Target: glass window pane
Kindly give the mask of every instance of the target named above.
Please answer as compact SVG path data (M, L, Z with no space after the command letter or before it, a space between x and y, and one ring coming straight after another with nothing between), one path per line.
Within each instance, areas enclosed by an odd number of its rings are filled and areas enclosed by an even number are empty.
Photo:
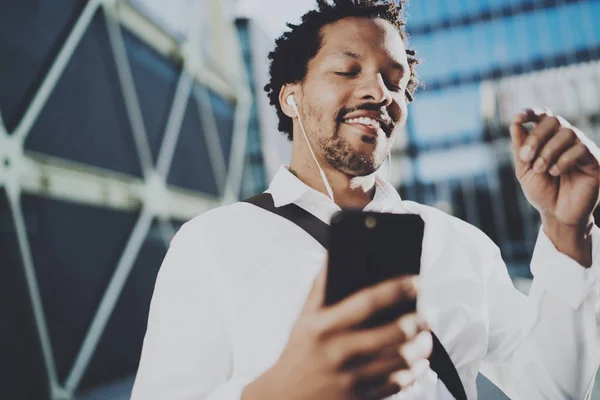
M26 149L88 164L132 175L141 176L141 170L116 68L102 11L98 11L48 100L25 143Z
M582 9L581 4L576 3L564 8L565 9L561 14L564 28L563 31L568 32L568 41L571 51L586 49L596 44L590 42L583 22L585 17L582 13ZM598 13L596 17L600 17Z
M600 15L600 2L591 2L587 1L582 3L582 5L586 11L584 14L585 17L584 22L586 28L590 33L590 37L592 38L594 46L600 46L600 25L597 21L597 16Z
M24 195L22 199L23 211L27 224L27 232L31 247L34 264L59 377L63 382L72 366L80 346L123 251L137 218L134 213L102 208L28 195Z
M423 1L408 1L407 14L407 26L409 30L413 27L417 27L426 24L428 20L427 7L427 2Z
M420 35L411 39L411 47L417 51L418 56L421 60L421 62L417 67L417 73L422 81L426 82L435 78L435 68L436 64L434 43L433 43L431 35Z
M5 190L0 189L0 327L0 370L2 374L2 385L0 385L0 398L17 400L44 399L50 398L48 391L47 378L36 329L18 242L15 228Z
M9 133L15 128L26 109L71 30L86 2L82 1L62 0L45 1L31 0L21 0L17 1L3 1L0 7L0 106L4 123Z
M495 160L492 148L484 144L477 144L465 146L455 147L449 150L438 150L421 153L418 158L418 173L420 181L428 183L442 181L471 176L475 174L482 174L488 171L494 166Z
M417 145L425 145L429 143L444 141L459 138L479 138L483 133L481 117L479 113L480 106L479 85L469 85L456 87L439 91L422 93L416 102L410 104L409 115L413 128L411 133ZM435 118L431 114L435 112Z
M154 162L156 163L174 97L180 73L180 67L173 61L161 55L144 42L125 29L123 29L123 35L140 106Z
M469 40L472 50L469 57L470 65L470 74L476 74L490 69L491 50L490 43L486 40L486 36L481 31L481 25L471 25L469 28Z
M543 14L545 14L542 20L545 25L544 30L545 34L548 34L550 42L552 43L552 55L559 54L563 54L568 51L568 47L563 34L560 28L561 24L559 12L555 9L549 9Z
M133 376L137 370L147 323L148 312L157 274L166 252L166 245L158 223L154 223L151 228L143 244L117 303L104 331L80 385L80 390L99 385L106 382L112 382L125 376Z
M428 26L439 22L444 18L444 9L443 0L427 0L427 6L426 10L427 14L427 20Z
M452 29L452 34L448 36L447 51L448 53L453 55L450 61L451 65L448 70L454 71L454 75L457 77L469 75L472 69L471 65L473 61L472 57L464 54L466 46L472 46L472 42L470 41L471 27L469 26L462 26ZM469 49L469 53L472 53L473 49Z
M195 10L194 0L179 0L176 2L165 2L161 0L128 0L129 3L144 14L150 19L157 24L177 40L181 41L185 39L188 31L193 19L200 17L189 11Z
M220 141L223 151L226 163L228 167L231 154L231 149L233 137L235 106L232 102L223 98L209 89L209 96L213 113L215 117Z
M170 172L167 181L170 184L197 191L214 195L219 195L211 163L208 152L204 129L199 113L198 98L195 90L192 90L192 95L187 105L178 142L176 147Z

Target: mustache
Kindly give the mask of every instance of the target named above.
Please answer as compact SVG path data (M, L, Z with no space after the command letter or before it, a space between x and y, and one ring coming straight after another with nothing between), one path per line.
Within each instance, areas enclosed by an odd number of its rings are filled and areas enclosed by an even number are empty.
M383 130L389 138L394 129L395 129L396 125L385 108L386 107L371 103L364 103L364 104L348 109L343 109L338 113L338 117L337 119L338 123L341 123L346 115L359 111L374 111L378 113L381 121L381 126Z

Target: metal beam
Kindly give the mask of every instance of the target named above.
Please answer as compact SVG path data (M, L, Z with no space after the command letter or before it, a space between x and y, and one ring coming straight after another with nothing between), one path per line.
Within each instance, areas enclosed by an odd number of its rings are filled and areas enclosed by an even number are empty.
M190 95L194 82L193 77L184 70L181 73L175 93L173 102L166 125L165 131L159 152L156 168L157 172L166 179L170 171L172 160L180 134L181 127Z
M23 117L14 131L14 135L22 141L25 139L40 113L61 76L73 54L94 16L102 0L90 0L86 5L72 30L39 88Z
M126 175L104 169L32 152L27 152L23 160L19 178L23 192L34 194L40 196L64 200L99 207L130 211L141 210L146 194L146 184L143 180ZM167 186L166 194L167 198L165 214L176 219L190 219L203 212L219 205L219 200L212 195L200 193L185 189Z
M104 4L103 9L106 21L108 34L121 87L126 110L131 126L135 146L143 175L146 179L150 176L153 165L151 151L134 81L129 62L121 30L116 15L116 9Z
M227 179L225 186L226 191L223 200L223 204L228 204L238 200L240 195L244 171L244 166L246 162L246 148L252 100L246 84L239 89L234 120L234 124L231 151L228 170Z
M32 255L20 201L20 193L16 190L8 190L8 196L9 204L17 236L19 249L31 304L37 335L39 340L45 368L48 379L48 383L50 394L53 399L57 397L56 393L60 392L61 388L58 379L57 371L43 306L38 284Z
M165 57L174 59L179 63L186 58L181 45L166 32L133 7L126 2L120 1L117 3L119 18L122 25L134 33L147 44ZM196 72L194 79L203 85L209 87L222 96L231 100L237 97L235 86L231 84L236 80L229 80L224 77L222 71L216 71L215 67L202 65Z
M85 372L94 353L101 336L108 322L142 246L152 224L154 216L145 209L143 209L127 243L108 286L97 310L75 361L65 383L65 390L69 393L74 393L78 386Z
M227 171L224 152L219 138L220 134L208 91L205 88L195 87L193 92L197 100L197 109L200 116L203 129L203 138L208 150L208 154L218 192L223 195L226 182Z

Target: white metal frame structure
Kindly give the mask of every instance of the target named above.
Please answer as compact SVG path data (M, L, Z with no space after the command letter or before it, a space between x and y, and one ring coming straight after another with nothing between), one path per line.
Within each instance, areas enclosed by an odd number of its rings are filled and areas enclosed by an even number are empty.
M204 63L200 55L199 18L190 28L186 42L180 45L125 1L113 0L90 0L82 11L15 130L10 135L4 126L0 109L0 189L5 188L13 218L38 337L41 345L51 398L55 400L73 398L130 273L139 251L155 219L159 222L159 226L167 246L174 232L170 219L187 220L208 209L237 200L240 190L244 167L247 130L251 104L250 92L243 64L233 66L237 76L226 80ZM108 208L139 211L139 216L132 231L65 382L59 381L20 200L23 192ZM114 58L138 157L141 165L142 179L67 160L28 151L24 147L25 140L59 80L96 12L104 12L110 44ZM168 186L166 180L171 166L184 114L195 81L236 102L233 139L229 166L226 167L210 102L205 99L199 107L204 123L203 127L220 196L213 196ZM172 104L156 167L153 166L150 148L122 35L121 26L127 27L163 54L178 54L183 59L183 67ZM222 6L218 0L211 0L213 9ZM224 21L234 30L233 21Z

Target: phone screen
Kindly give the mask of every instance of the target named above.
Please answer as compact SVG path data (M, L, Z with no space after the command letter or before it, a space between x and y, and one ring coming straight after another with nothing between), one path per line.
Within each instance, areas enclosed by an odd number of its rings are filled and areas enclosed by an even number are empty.
M342 211L335 214L331 221L330 242L325 303L329 305L334 304L361 289L398 276L419 274L424 228L424 222L418 214L398 214L355 211ZM405 313L416 310L416 301L409 301L386 310L367 322L365 326L375 326L389 322Z

